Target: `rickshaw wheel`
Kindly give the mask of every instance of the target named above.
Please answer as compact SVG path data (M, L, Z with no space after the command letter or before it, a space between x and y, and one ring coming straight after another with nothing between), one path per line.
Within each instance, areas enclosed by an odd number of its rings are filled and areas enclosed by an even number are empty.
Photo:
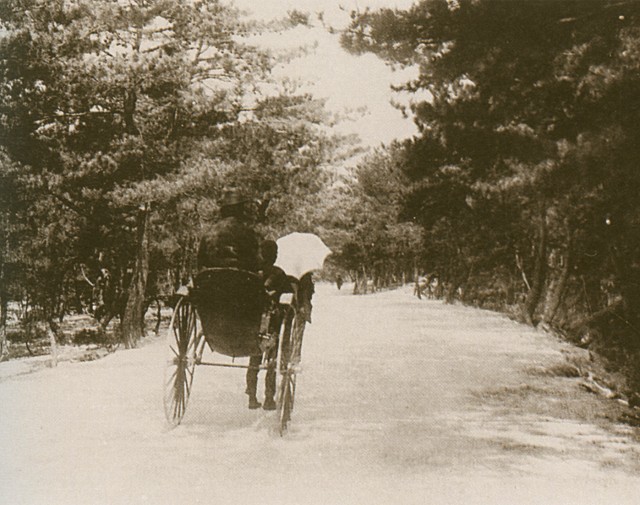
M281 437L285 433L288 427L288 424L291 419L291 414L293 410L295 390L296 375L292 370L288 370L283 373L280 385L280 400L278 403L278 411L279 429Z
M300 351L302 335L304 328L303 320L298 315L296 311L292 309L292 318L288 326L288 329L284 331L281 339L283 343L280 348L281 359L278 367L280 378L277 400L276 401L279 426L279 432L281 436L286 432L294 406L296 383L296 368L300 360Z
M188 299L183 297L176 304L169 327L167 337L170 350L165 369L164 394L164 408L167 421L173 427L179 425L185 414L191 390L197 357L199 343L201 339L198 330L197 314L193 305Z

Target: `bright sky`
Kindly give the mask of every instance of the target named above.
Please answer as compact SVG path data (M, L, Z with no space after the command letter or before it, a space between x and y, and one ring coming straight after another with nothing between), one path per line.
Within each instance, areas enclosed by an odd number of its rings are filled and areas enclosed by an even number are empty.
M252 13L256 18L267 19L284 16L291 10L308 12L313 23L318 26L313 28L299 27L289 33L279 35L267 42L269 47L293 48L305 44L311 45L318 43L314 52L278 70L280 75L302 80L314 96L327 98L327 106L333 111L366 107L366 112L359 119L342 124L338 127L341 132L359 134L365 144L375 146L399 138L407 138L417 132L411 118L404 118L400 112L391 105L390 100L403 101L390 90L390 84L404 82L414 75L411 71L393 71L374 55L352 56L340 48L338 35L332 35L318 23L316 13L323 12L325 22L336 28L342 28L348 23L350 10L385 7L408 8L413 0L261 0L234 0L235 5Z

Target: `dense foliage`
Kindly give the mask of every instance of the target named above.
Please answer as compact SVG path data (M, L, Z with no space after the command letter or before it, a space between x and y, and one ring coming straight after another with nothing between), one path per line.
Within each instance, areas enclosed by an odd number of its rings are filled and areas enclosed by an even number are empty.
M527 323L547 325L585 342L618 362L639 384L640 340L640 147L636 125L640 123L640 1L572 0L512 2L483 0L422 0L406 11L390 9L353 13L351 26L341 35L344 47L353 53L373 52L394 66L417 66L418 77L397 89L414 96L409 111L420 131L413 139L383 147L365 157L351 172L337 175L343 160L357 151L350 139L332 135L323 103L271 78L275 57L255 45L257 32L306 23L297 11L274 28L247 23L236 9L216 0L185 2L173 0L8 0L0 4L0 234L0 333L5 325L9 301L23 304L22 323L46 322L53 335L66 313L88 311L104 326L118 317L121 341L132 347L143 333L143 316L151 300L171 293L191 275L202 228L218 216L218 201L225 187L240 187L257 201L259 231L272 238L292 230L319 232L333 250L330 272L351 276L357 293L413 279L420 273L437 277L447 299L511 311Z
M324 233L335 252L330 261L354 280L354 294L364 294L369 291L394 286L414 279L418 271L422 256L422 228L412 223L401 222L401 203L409 189L409 180L400 168L403 152L399 145L395 144L379 149L368 155L334 187L325 205L322 223Z
M270 74L277 57L255 46L256 35L271 29L244 21L240 12L221 1L135 0L127 3L107 0L9 0L0 4L0 165L2 186L0 276L2 317L6 318L8 301L21 301L30 318L47 322L54 333L65 314L74 311L91 311L104 327L117 315L122 342L132 347L143 334L143 316L151 299L171 292L190 275L202 226L217 217L219 197L227 186L241 187L249 197L260 198L261 225L265 233L276 233L295 226L310 226L305 212L319 197L320 190L331 182L331 163L342 155L343 140L327 133L323 103L275 81ZM278 23L278 30L287 29L287 23Z
M411 190L403 200L405 218L420 223L425 230L426 267L446 283L448 297L489 307L517 307L522 320L554 326L577 338L589 339L603 352L624 355L623 366L636 371L640 362L640 147L637 126L640 120L640 2L634 1L578 1L574 0L511 2L484 0L424 0L405 11L387 9L354 13L351 27L343 36L343 45L352 52L373 52L394 65L418 65L419 76L401 88L415 95L411 111L421 134L405 144L401 168L411 181Z

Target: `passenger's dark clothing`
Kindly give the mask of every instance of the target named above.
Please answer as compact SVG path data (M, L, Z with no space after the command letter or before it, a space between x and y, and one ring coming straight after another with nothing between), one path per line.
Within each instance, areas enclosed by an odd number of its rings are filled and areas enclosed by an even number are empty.
M287 293L292 292L291 282L285 272L280 268L276 266L270 266L263 269L262 274L265 287L270 294L277 300L282 293Z
M260 268L259 244L259 237L254 231L234 215L223 219L211 227L205 234L200 244L198 255L198 268L233 267L255 272Z

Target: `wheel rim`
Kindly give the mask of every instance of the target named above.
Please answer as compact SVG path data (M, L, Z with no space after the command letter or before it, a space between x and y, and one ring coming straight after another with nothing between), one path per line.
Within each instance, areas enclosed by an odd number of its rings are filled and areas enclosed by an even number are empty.
M290 378L291 385L290 402L290 412L292 412L294 408L295 393L296 387L296 374L294 373L293 372Z
M292 320L288 326L289 332L282 331L281 335L280 350L287 349L286 353L279 357L278 372L280 376L277 404L277 412L278 416L279 432L281 437L287 430L293 408L293 401L295 390L296 375L295 370L292 366L295 362L292 358L296 356L296 338L295 331L297 323L297 316L294 311ZM283 325L286 323L284 319ZM285 346L285 340L287 341Z
M179 301L174 310L168 332L169 353L165 369L164 392L164 407L166 419L171 426L177 426L182 420L185 414L190 394L195 370L198 341L198 327L196 313L192 304L182 297Z
M293 408L295 389L295 373L291 370L289 370L283 374L281 385L281 389L278 413L280 428L280 435L283 435L287 430Z

